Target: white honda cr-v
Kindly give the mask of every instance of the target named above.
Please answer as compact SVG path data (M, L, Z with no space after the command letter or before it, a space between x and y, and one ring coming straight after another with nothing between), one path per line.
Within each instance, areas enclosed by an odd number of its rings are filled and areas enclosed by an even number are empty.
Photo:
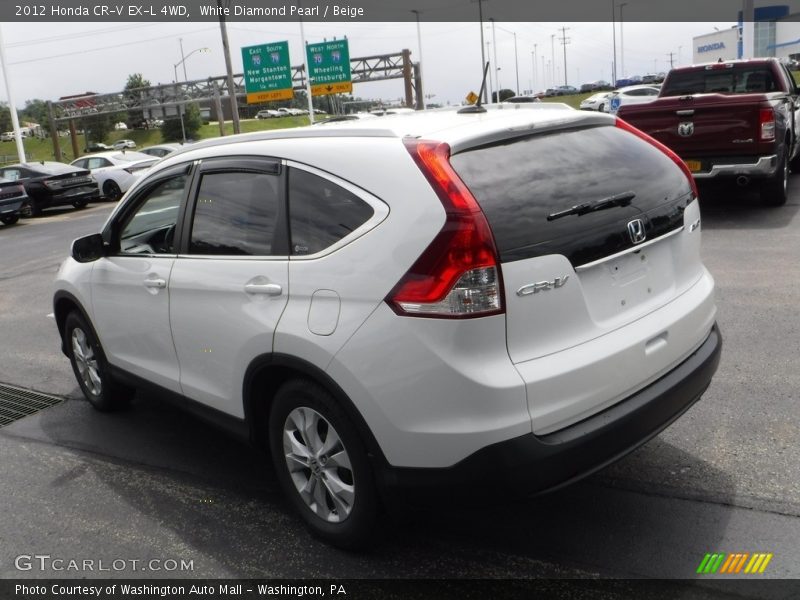
M99 233L77 240L57 276L54 304L62 345L86 398L101 411L124 406L137 389L148 388L270 451L282 487L313 532L334 543L352 547L367 540L384 498L427 495L438 489L531 492L553 489L614 461L661 431L700 398L717 368L722 341L715 325L714 281L700 261L700 212L692 179L681 160L663 146L611 116L576 111L561 105L530 104L442 111L223 138L195 145L167 156L130 190Z

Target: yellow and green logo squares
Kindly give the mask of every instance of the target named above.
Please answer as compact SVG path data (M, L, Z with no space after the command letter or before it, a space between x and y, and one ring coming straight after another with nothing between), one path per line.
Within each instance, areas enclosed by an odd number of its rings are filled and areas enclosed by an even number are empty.
M773 553L748 553L707 553L704 557L697 569L696 573L701 574L760 574L765 572L767 566L773 557Z

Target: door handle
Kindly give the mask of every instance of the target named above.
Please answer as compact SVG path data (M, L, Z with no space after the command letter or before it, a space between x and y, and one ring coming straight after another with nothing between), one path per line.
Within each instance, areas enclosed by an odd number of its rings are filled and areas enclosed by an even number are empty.
M278 296L282 294L282 286L274 283L249 283L244 286L245 292L251 294L262 294L272 296Z
M143 283L145 287L149 288L153 288L160 289L166 288L166 282L164 279L157 278L153 279L145 279Z

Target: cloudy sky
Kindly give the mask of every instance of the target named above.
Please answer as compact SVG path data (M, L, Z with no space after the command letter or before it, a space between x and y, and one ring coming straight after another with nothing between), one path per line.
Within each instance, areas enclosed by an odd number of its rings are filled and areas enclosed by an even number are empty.
M186 56L197 49L207 47L211 51L194 53L185 62L188 79L199 79L226 73L218 23L1 23L14 101L21 107L28 98L54 99L88 91L102 93L122 90L129 74L139 72L154 84L174 81L174 65L181 60L180 39ZM567 81L571 86L599 79L611 80L612 23L496 23L497 60L501 87L516 88L514 32L516 36L520 89L539 89L564 83L564 60L560 27L567 27ZM458 103L470 91L479 89L481 57L480 28L478 22L442 23L421 23L423 65L426 94L434 94L432 101ZM625 23L621 36L617 23L618 72L622 76L622 60L628 76L668 70L670 52L675 64L691 62L692 37L734 25L734 14L729 22L703 23ZM350 56L356 57L397 52L408 47L415 61L418 54L416 23L305 23L306 40L311 43L346 36L350 42ZM234 71L242 72L240 47L288 39L292 64L302 62L300 30L298 23L228 22L228 27ZM403 95L402 80L357 85L354 92L357 96L394 101ZM491 26L485 24L486 41L492 43ZM555 57L555 82L547 64ZM6 88L0 81L0 100L7 100ZM534 46L537 55L535 73L532 65ZM620 37L624 38L624 55L620 55ZM178 78L183 80L183 68L178 67Z

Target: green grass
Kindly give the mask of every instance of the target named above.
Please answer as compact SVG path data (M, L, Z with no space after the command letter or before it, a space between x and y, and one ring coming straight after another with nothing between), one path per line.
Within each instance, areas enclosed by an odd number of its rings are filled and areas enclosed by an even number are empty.
M296 116L261 120L253 119L241 120L240 125L241 133L247 133L267 130L297 127L309 124L309 118L305 116ZM136 142L137 147L141 148L162 143L161 130L154 130L131 130L113 131L103 142L110 145L120 139L130 139ZM49 137L44 139L27 138L23 140L23 144L27 160L33 162L54 160L54 151L52 142ZM71 140L69 136L59 138L60 143L65 162L70 162L83 154L83 150L86 146L86 141L83 135L77 137L79 151L77 156L73 155ZM18 162L15 142L0 142L0 164L5 164ZM213 122L202 126L194 141L220 137L219 123ZM225 135L233 135L233 126L231 122L224 123Z

